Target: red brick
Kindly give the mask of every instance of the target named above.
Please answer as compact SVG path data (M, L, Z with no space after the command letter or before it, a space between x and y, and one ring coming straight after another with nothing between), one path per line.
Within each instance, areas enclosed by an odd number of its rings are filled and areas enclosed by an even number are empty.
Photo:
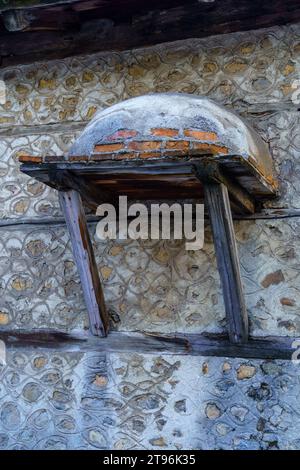
M122 139L126 139L136 137L138 133L134 130L125 129L123 130L119 130L114 133L106 138L105 140L110 141L118 140Z
M138 158L139 154L134 152L123 152L125 153L117 154L115 158L116 160L131 159Z
M43 160L43 158L39 156L38 156L23 155L19 156L19 161L22 163L41 163Z
M116 152L124 149L124 144L122 143L115 143L113 144L104 144L96 145L94 149L95 152L100 153L106 153L104 152L111 153Z
M185 129L184 131L184 135L187 137L194 138L198 140L209 141L216 141L217 139L217 134L213 132L198 131L198 130Z
M166 144L166 149L173 150L181 150L188 151L190 142L182 140L177 140L179 141L167 141Z
M152 135L160 137L177 137L179 131L174 129L168 128L152 128L151 131Z
M195 142L191 145L194 151L193 154L196 151L203 153L207 153L215 155L216 154L228 154L228 150L225 146L215 145L217 144L199 143Z
M140 158L144 159L151 158L159 158L163 156L161 153L162 152L144 152L140 154Z
M160 150L161 146L161 142L159 141L131 141L133 142L129 142L128 147L130 150L141 151L145 151Z

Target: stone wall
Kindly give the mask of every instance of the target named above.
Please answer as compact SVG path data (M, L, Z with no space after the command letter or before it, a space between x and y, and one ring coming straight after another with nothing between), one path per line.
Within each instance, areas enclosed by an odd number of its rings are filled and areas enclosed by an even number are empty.
M55 353L47 354L29 351L12 353L1 375L0 396L0 448L29 449L179 449L299 449L300 418L298 366L292 366L287 362L243 361L236 359L204 358L131 354L71 353Z
M129 97L153 91L178 91L205 95L235 110L248 120L269 143L281 183L281 199L266 203L267 207L300 208L299 165L300 138L299 129L299 111L293 101L293 81L299 79L300 43L300 25L181 42L135 51L79 57L0 70L0 79L6 81L7 102L0 107L0 259L0 328L55 328L65 331L77 331L88 326L80 285L55 192L20 173L17 159L22 153L63 155L95 111ZM5 448L258 448L300 448L297 434L300 424L298 366L289 363L252 361L130 354L41 354L29 350L9 354L7 366L0 369L0 447ZM204 250L193 253L184 250L184 242L94 242L97 261L112 322L114 329L168 332L224 331L224 310L210 230L207 225ZM251 333L258 335L272 334L298 336L300 331L299 244L299 218L235 222ZM96 226L90 224L92 238Z

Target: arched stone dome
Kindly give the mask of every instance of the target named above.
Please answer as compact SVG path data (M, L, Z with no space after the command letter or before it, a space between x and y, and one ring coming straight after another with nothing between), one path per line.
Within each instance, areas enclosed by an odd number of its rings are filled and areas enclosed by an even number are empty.
M178 192L178 187L183 185L180 177L181 171L180 167L189 167L188 173L194 173L194 183L214 171L213 180L219 172L218 180L227 181L226 185L237 184L237 190L243 190L256 200L273 197L278 194L278 181L274 173L272 158L267 144L254 129L235 113L205 97L178 93L157 93L132 98L114 105L96 114L77 139L67 155L21 156L19 160L23 164L22 171L31 174L34 170L33 165L42 165L41 180L55 187L62 187L62 182L58 183L56 173L67 171L81 175L81 182L90 187L90 193L97 185L97 192L101 188L107 192L116 194L125 190L133 195L135 189L140 188L138 196L148 197L148 193L141 194L141 190L146 187L145 178L137 175L142 172L142 166L147 167L144 172L159 174L162 167L172 166L177 176L172 182L172 197L191 197L199 192L199 188L193 187L191 175L186 181L186 192ZM170 179L159 177L155 184L157 195L167 194L167 187L171 185ZM125 176L121 177L121 173L130 173L129 169L135 166L135 177L125 182ZM111 175L110 179L104 176L105 172ZM152 190L154 182L148 182Z
M207 154L222 156L236 156L251 163L269 182L273 181L275 187L272 158L267 145L257 133L241 118L233 112L205 97L187 94L175 93L158 93L136 97L119 103L97 113L70 149L69 158L80 156L90 157L97 154L97 160L113 158L119 159L146 158L153 158L174 155L185 156Z

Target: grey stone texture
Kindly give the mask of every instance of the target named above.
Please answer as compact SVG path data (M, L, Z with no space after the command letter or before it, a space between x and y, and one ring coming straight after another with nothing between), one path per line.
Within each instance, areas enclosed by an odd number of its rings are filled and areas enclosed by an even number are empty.
M87 318L78 276L71 252L69 238L64 225L23 225L29 219L53 218L59 221L61 214L56 193L19 172L17 157L22 154L66 154L73 142L96 111L127 98L150 92L184 92L204 95L237 112L249 122L269 144L281 184L281 198L267 203L266 207L300 208L299 163L300 141L297 90L292 83L299 78L300 46L300 25L295 25L181 42L141 50L88 56L2 69L0 75L7 88L7 103L0 106L0 224L18 220L22 225L0 226L0 328L53 328L63 331L77 331L87 327ZM122 354L44 353L29 350L9 352L7 365L0 370L0 448L52 448L243 449L300 449L299 365L280 361L246 361L239 359ZM210 229L207 224L204 250L193 253L185 251L184 241L135 241L102 243L94 238L95 224L90 227L113 329L187 333L225 330L224 312ZM269 334L299 336L300 328L299 305L300 301L299 281L300 263L299 217L279 220L235 221L251 333L263 336Z
M300 418L299 389L299 366L286 361L249 361L233 359L132 354L76 353L49 353L16 351L9 354L7 365L0 370L0 449L178 449L299 449ZM251 374L240 373L251 368Z

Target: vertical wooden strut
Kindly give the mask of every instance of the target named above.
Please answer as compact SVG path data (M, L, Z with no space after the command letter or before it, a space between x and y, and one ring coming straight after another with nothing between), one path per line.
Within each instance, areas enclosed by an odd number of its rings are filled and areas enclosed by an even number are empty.
M248 339L248 318L244 300L237 249L230 205L227 188L221 183L204 183L205 201L207 203L212 229L217 261L218 268L222 286L228 327L229 340L234 343L245 343Z
M66 191L59 191L59 197L61 206L65 217L71 240L73 253L79 273L86 305L89 317L90 327L91 332L95 335L102 336L106 336L108 331L109 323L108 315L105 307L104 298L90 238L80 194L74 190L68 190Z

